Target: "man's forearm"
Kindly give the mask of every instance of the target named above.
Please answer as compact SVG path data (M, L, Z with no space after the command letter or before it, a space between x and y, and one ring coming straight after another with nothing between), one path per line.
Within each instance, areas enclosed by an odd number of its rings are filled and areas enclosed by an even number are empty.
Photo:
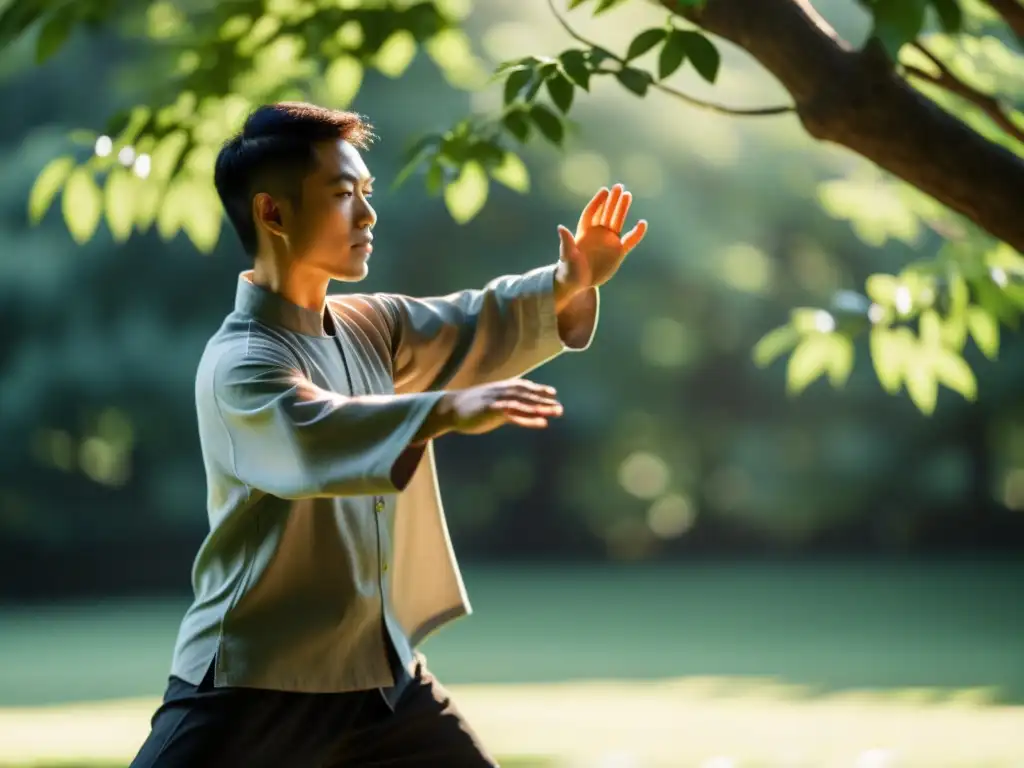
M431 440L451 431L451 421L452 413L450 393L445 393L435 404L410 442L413 447L423 445Z
M586 348L593 331L593 325L597 309L597 288L579 288L571 285L565 278L566 265L562 261L556 271L554 279L554 302L559 336L563 344L572 349Z
M566 278L567 266L564 262L560 262L556 270L554 277L554 301L556 314L561 317L573 301L581 292L579 288L571 285Z

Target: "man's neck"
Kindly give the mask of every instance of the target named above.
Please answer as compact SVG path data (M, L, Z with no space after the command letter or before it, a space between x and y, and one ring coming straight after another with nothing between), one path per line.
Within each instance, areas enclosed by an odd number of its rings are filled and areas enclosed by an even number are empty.
M318 313L323 314L330 277L319 270L304 269L297 265L292 264L286 265L276 260L259 258L255 262L252 277L252 282L280 296L292 304Z

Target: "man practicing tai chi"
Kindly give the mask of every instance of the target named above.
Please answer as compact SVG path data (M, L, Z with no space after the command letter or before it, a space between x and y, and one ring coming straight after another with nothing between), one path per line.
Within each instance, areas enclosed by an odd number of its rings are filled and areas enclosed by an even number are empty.
M133 767L331 768L335 766L417 766L443 768L495 765L414 648L429 632L470 610L441 507L430 441L446 433L483 434L506 424L539 429L563 412L553 389L517 378L567 349L586 349L597 325L598 287L609 279L646 232L645 221L620 237L632 197L619 186L600 190L584 210L575 234L561 226L558 261L520 276L498 278L484 288L424 300L395 295L326 294L330 280L356 282L366 277L376 216L369 202L373 181L360 154L370 140L370 127L356 114L291 103L260 107L219 154L215 173L216 188L254 266L238 282L234 309L206 346L195 380L198 423L208 485L209 532L196 557L192 576L195 599L181 623L165 697Z

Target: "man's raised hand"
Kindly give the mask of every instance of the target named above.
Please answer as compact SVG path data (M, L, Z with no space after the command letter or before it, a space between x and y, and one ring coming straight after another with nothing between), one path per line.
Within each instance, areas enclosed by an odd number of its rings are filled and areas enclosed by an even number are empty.
M569 294L602 285L614 275L629 252L641 242L647 231L647 221L641 220L625 235L621 235L631 206L632 196L620 183L609 189L602 188L583 210L574 236L564 225L558 228L561 243L560 262L557 279Z

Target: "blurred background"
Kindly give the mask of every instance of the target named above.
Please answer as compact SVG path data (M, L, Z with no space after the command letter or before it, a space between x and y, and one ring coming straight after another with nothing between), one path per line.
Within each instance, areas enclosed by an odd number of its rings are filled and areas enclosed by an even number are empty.
M750 348L797 305L819 305L878 270L896 269L920 254L898 239L872 243L821 208L820 183L873 171L859 157L810 140L794 117L730 118L702 112L655 94L642 100L604 80L572 112L579 125L563 152L534 143L523 153L533 183L525 196L495 186L483 212L463 227L416 180L389 190L409 141L499 102L500 92L452 89L452 73L422 55L397 79L368 70L351 108L370 116L381 138L366 157L379 184L377 245L366 289L425 295L445 293L550 262L557 257L556 224L571 224L597 187L622 180L635 195L633 214L651 221L649 236L603 293L600 330L590 351L564 356L534 374L561 391L567 415L541 435L510 430L482 438L446 437L436 445L446 510L476 613L427 641L425 653L508 765L1024 766L1024 616L1019 599L1024 577L1024 344L1006 332L997 364L967 350L980 384L976 403L943 391L935 416L923 417L906 398L883 393L862 344L853 376L840 392L819 381L796 399L786 396L784 362L758 369ZM183 234L166 241L153 232L116 243L103 227L86 245L76 245L56 208L35 228L25 217L29 190L43 166L66 150L69 130L100 125L157 73L140 65L138 44L101 32L75 35L54 59L35 67L30 40L0 52L0 163L0 328L0 764L128 764L166 679L177 624L190 599L190 563L207 529L204 479L194 416L193 375L204 344L229 310L244 256L229 230L210 255L200 255ZM541 1L488 0L469 7L464 29L484 65L532 53L556 53L569 42ZM681 80L695 93L750 106L785 102L785 94L747 58L728 48L722 74L713 92L689 74ZM863 37L866 19L848 2L819 4L844 36ZM645 20L624 29L583 18L579 27L623 46Z

